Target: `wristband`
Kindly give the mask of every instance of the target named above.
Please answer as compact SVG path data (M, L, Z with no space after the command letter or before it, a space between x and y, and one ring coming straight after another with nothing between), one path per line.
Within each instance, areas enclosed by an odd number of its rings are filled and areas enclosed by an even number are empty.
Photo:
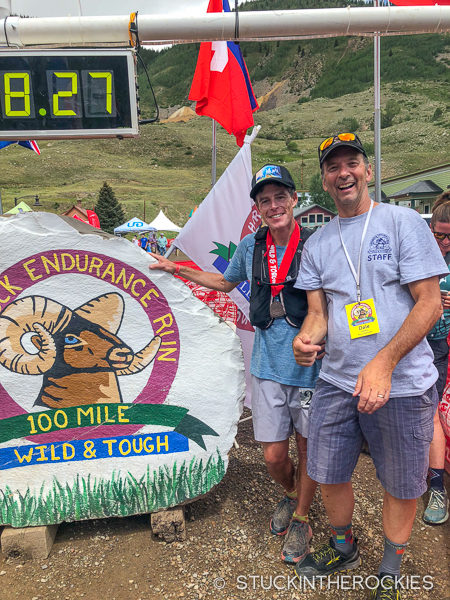
M175 271L173 273L174 276L179 274L181 267L181 265L180 264L176 264Z

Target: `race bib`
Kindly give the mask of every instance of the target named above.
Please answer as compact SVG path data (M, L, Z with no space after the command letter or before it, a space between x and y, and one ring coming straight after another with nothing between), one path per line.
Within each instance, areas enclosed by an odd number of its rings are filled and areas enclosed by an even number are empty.
M300 406L304 409L308 410L310 406L312 396L314 391L313 389L305 388L299 388L299 392Z
M374 300L371 298L358 302L349 304L345 306L351 339L367 336L380 332L378 321L374 304Z

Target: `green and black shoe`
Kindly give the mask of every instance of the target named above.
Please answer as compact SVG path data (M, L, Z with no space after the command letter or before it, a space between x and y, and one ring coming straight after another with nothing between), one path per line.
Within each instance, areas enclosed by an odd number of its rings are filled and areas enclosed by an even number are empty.
M369 600L401 600L401 596L399 591L396 586L395 580L393 577L384 575L386 576L380 576L380 580L378 586L370 592Z
M332 544L332 538L330 538L330 543L321 547L316 551L307 555L304 559L295 566L296 575L300 578L312 579L316 576L326 576L341 571L353 569L359 566L360 562L360 557L356 538L355 538L351 554L344 554L338 551Z

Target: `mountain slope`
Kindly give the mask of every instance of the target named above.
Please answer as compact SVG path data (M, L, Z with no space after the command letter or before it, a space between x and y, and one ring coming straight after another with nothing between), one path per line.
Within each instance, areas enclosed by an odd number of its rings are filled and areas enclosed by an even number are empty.
M185 224L191 209L205 197L210 187L211 173L211 120L205 117L196 117L186 123L159 123L143 126L138 139L44 141L40 143L42 153L40 157L18 146L11 146L0 151L1 196L5 212L13 206L15 197L32 204L37 193L46 211L62 212L80 199L86 208L93 207L104 180L111 185L119 202L123 203L127 219L136 216L151 221L162 208L177 225ZM241 44L257 96L267 95L267 102L255 115L255 120L262 128L252 147L254 169L267 162L283 163L289 168L299 189L307 189L312 176L318 172L317 145L325 136L337 131L357 130L369 153L373 157L373 44L370 38L341 38ZM450 36L397 36L382 39L382 178L391 177L448 162L448 150L450 139L449 94ZM198 45L180 45L162 52L143 51L143 58L148 65L164 117L186 103L198 52ZM217 176L222 173L238 150L233 138L218 127ZM243 9L309 8L318 4L316 0L255 0ZM152 109L149 93L141 78L140 92L144 116L151 116ZM320 6L343 6L346 2L321 1Z
M339 37L308 40L265 42L248 42L240 44L257 96L266 93L275 82L284 81L288 82L289 101L295 101L301 98L338 97L348 93L366 90L373 84L373 44L371 38ZM450 35L412 35L383 37L381 43L381 76L383 82L392 82L400 80L417 82L431 80L450 82ZM142 57L148 68L159 103L163 108L174 107L188 103L188 95L198 55L198 44L183 44L159 52L142 50ZM317 8L318 4L316 0L256 0L240 6L241 11ZM147 83L141 73L140 80L141 103L144 114L150 114L153 105ZM347 6L348 2L330 1L320 1L320 8Z

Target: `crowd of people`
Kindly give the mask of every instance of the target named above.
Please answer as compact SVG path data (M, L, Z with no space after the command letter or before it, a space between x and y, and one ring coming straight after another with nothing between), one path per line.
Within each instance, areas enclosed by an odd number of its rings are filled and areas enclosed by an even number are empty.
M166 237L162 232L156 237L154 230L149 232L141 233L139 238L135 235L132 240L132 243L136 245L146 252L152 253L156 253L163 256L165 254L168 247L168 241Z
M281 559L294 566L297 577L310 579L358 567L361 558L352 526L354 498L351 480L363 443L367 444L384 492L382 519L385 550L378 571L378 586L369 593L373 600L400 600L400 569L415 518L417 499L429 489L429 499L423 519L428 524L442 524L448 519L448 499L443 483L445 443L437 412L447 373L450 320L450 276L450 197L447 191L436 200L430 228L415 210L372 201L367 188L373 173L364 147L356 133L343 133L327 137L317 149L323 187L334 200L338 216L314 233L299 227L292 214L298 199L290 172L282 165L266 164L254 174L250 194L266 226L241 240L224 274L197 271L152 252L155 261L148 267L177 275L209 288L229 292L243 280L251 281L250 320L255 329L252 359L252 411L255 439L261 443L269 475L285 490L268 526L271 533L284 538ZM309 543L313 533L309 510L318 484L332 534L327 544L310 553ZM298 457L296 465L289 456L289 439L294 433Z

